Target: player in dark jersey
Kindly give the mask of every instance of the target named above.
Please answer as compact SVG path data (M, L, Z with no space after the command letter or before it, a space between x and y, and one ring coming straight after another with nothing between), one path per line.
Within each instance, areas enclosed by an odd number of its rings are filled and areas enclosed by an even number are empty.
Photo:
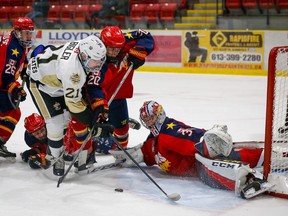
M27 17L21 17L16 19L13 26L13 30L10 32L5 32L0 37L0 54L1 52L0 61L0 99L1 103L0 108L0 157L15 160L16 154L8 151L6 145L12 134L21 116L21 112L19 108L19 102L26 100L26 93L23 88L23 87L17 80L19 76L24 74L27 67L27 60L26 56L30 49L31 49L34 38L34 25L31 19Z

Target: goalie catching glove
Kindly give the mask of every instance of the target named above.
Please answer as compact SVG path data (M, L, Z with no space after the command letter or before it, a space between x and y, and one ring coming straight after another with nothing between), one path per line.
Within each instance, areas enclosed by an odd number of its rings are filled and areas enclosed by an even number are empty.
M119 162L124 161L121 166L124 167L131 167L135 165L133 161L128 157L124 151L118 150L109 150L109 153L117 160L115 161L116 163ZM144 162L143 161L143 154L141 148L143 144L143 143L140 144L134 147L130 148L129 148L126 150L134 160L138 163Z
M203 141L196 144L195 143L195 148L204 156L209 156L210 158L214 158L218 156L223 156L228 157L232 150L232 146L233 144L231 135L226 131L228 130L226 125L214 125L210 130L206 131L203 137L204 143Z

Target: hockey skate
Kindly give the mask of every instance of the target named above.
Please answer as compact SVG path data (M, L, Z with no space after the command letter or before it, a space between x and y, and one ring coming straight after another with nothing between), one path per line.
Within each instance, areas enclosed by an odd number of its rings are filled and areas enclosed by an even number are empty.
M64 152L63 157L63 158L66 164L67 163L68 164L72 162L74 157L74 155L67 152Z
M0 143L0 157L2 157L9 161L14 162L16 161L16 154L8 151L6 146L5 145Z
M257 178L251 178L248 182L246 186L241 190L240 195L241 197L245 199L249 199L254 197L267 191L273 187L274 185L271 184L265 180Z
M63 176L65 171L65 163L63 157L62 159L62 155L60 159L59 157L55 163L54 162L53 169L53 174L57 176Z
M80 174L84 173L85 174L91 169L93 169L93 164L96 163L95 155L95 151L93 151L89 154L87 156L87 151L85 150L79 154L78 161L77 160L74 164L74 168L75 166L74 172Z

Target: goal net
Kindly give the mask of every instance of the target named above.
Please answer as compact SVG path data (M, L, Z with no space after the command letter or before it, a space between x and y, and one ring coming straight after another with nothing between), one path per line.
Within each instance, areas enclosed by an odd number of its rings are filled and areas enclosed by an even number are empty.
M279 197L288 198L288 46L283 47L275 47L271 49L269 56L268 72L267 93L266 118L265 138L264 167L263 174L267 180L275 185L269 193Z

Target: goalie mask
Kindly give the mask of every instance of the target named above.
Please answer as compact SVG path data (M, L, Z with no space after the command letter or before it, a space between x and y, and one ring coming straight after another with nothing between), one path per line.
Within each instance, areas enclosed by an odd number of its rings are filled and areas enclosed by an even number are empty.
M93 35L91 35L81 41L79 45L79 53L82 64L86 72L96 72L100 71L101 68L105 62L106 58L106 50L105 46L101 40L97 37Z
M27 48L28 48L32 47L35 36L34 24L32 20L30 18L26 17L19 17L19 18L15 20L13 24L14 32L15 35L19 42L22 47Z
M156 102L154 101L146 101L140 109L140 120L143 126L150 130L150 131L155 137L158 136L161 129L162 125L165 120L166 116L165 112L162 106Z

